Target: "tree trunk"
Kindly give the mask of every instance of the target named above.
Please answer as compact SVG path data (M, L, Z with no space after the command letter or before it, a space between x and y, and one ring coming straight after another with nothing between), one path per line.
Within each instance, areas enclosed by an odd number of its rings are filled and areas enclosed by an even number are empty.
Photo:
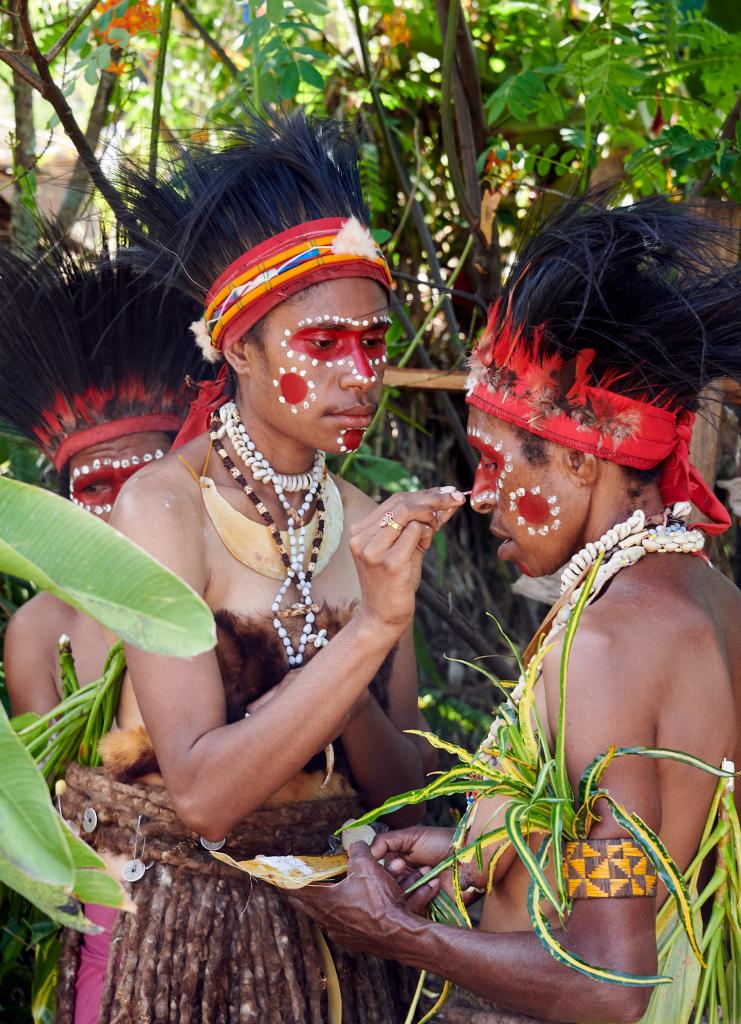
M35 164L36 160L33 100L33 88L14 71L12 88L13 94L15 133L13 147L13 162L14 190L11 219L11 237L13 247L18 250L33 251L36 247L38 239L37 223L31 211L35 201L36 187ZM12 37L11 48L16 51L25 51L25 44L17 12L17 0L10 0L9 6Z

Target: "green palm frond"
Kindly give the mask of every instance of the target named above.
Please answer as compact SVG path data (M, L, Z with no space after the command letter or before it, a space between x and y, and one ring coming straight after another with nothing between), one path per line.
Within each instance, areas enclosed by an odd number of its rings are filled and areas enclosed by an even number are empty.
M418 790L393 798L358 821L367 824L381 815L441 795L469 792L469 805L457 825L450 854L406 891L411 892L446 870L451 870L453 899L442 891L431 904L432 918L463 927L472 927L462 894L459 867L475 860L480 872L486 871L488 892L500 859L512 849L531 877L527 905L534 933L556 961L589 977L613 984L655 988L643 1024L702 1024L718 1024L741 1019L741 828L732 795L733 770L726 766L719 768L685 752L657 747L610 747L582 771L576 801L566 766L566 703L568 666L578 625L599 568L599 561L589 573L564 629L560 666L558 727L553 751L534 698L541 664L553 645L540 645L514 685L502 684L477 664L467 663L506 692L487 737L475 753L426 733L416 733L453 756L457 763ZM570 909L561 853L564 841L586 839L599 816L600 801L609 808L617 824L627 832L664 883L670 896L657 915L658 974L641 976L588 963L563 945L543 909L549 903L562 922ZM629 756L675 761L715 775L719 781L696 857L683 877L658 836L640 817L619 804L604 786L606 772L615 759ZM493 810L475 840L466 840L477 807L494 797ZM701 865L715 850L718 860L713 876L698 893ZM702 930L700 910L707 904L710 908L707 926ZM503 814L503 824L494 827L493 816ZM542 836L537 853L532 846L535 836ZM689 966L686 959L690 949L694 955ZM668 984L681 975L681 983ZM445 990L435 1007L445 1000Z

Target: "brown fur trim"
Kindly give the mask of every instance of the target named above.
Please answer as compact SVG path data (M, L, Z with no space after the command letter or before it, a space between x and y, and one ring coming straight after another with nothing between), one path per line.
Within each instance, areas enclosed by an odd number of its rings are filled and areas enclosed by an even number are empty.
M159 772L157 760L149 734L142 724L133 729L113 730L101 739L99 746L99 752L103 763L108 772L119 781L127 783L139 779L142 775Z
M281 682L289 670L284 648L269 617L240 617L224 610L214 614L217 628L217 655L224 685L227 708L227 722L232 723L243 718L248 705ZM134 729L113 731L101 740L99 749L105 769L120 782L140 781L146 776L157 776L146 781L160 781L158 762L148 733L142 725ZM325 772L324 753L320 752L308 762L303 772L276 793L271 802L290 802L346 793L350 787L342 776L350 775L346 759L339 742L335 744L336 764L333 783L324 791L317 791L316 776L321 782ZM315 621L315 631L326 630L328 638L333 637L351 618L355 606L350 603L330 608L325 602ZM388 655L369 687L384 711L388 711L388 689L396 651L395 647ZM286 627L297 642L304 619L286 620ZM306 648L304 665L321 650L312 644Z

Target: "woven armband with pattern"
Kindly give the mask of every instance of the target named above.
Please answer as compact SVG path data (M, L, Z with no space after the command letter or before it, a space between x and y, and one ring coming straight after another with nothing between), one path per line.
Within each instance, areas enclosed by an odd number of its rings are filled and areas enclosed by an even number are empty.
M563 873L569 899L598 898L623 898L643 896L654 896L656 892L657 875L645 854L630 838L594 839L564 842L563 851Z

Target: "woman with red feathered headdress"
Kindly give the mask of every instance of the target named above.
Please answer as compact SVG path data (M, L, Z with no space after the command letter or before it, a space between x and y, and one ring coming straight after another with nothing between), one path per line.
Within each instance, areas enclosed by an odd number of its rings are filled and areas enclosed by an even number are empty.
M468 440L480 457L470 502L487 518L500 555L534 577L561 571L561 595L522 658L532 669L512 690L471 766L458 769L473 789L465 821L455 830L415 828L376 836L371 849L353 848L348 879L328 890L302 891L295 899L343 944L429 970L468 991L442 1012L440 1020L528 1020L628 1022L643 1018L657 978L657 909L667 897L660 878L671 885L665 852L685 872L715 824L717 774L730 773L741 761L741 595L709 559L705 542L731 525L726 509L688 459L694 417L709 386L725 377L741 380L741 271L727 262L728 237L680 203L659 196L612 210L583 195L567 202L523 245L470 363ZM547 771L558 772L557 758L563 748L567 776L559 792L580 793L579 782L604 753L589 834L554 847L553 824L510 815L550 783L529 778L509 732L529 680L539 716L528 719L546 746ZM424 916L425 905L442 887L453 898L482 902L477 931L435 924ZM402 889L485 832L490 838L479 858L462 861L454 889L450 867L406 899ZM562 920L537 895L545 855L551 887L559 870L567 905ZM726 974L737 907L729 907L718 984L738 989L740 979ZM479 799L473 778L496 779L505 747L507 774L497 797ZM660 838L658 874L634 840L652 832ZM564 627L580 597L585 606L578 630L567 646ZM559 688L562 655L569 661L565 704ZM668 923L669 947L681 931L680 914ZM527 851L511 839L521 828L529 836ZM506 786L525 795L513 803Z
M76 254L62 245L53 245L34 261L0 249L0 291L3 313L0 325L0 426L25 439L44 455L54 469L61 494L100 519L107 520L123 483L142 467L163 457L183 423L192 397L185 378L204 376L204 367L193 352L187 327L194 314L194 302L175 292L163 299L155 297L140 274L105 257ZM59 700L58 637L69 635L83 682L97 678L108 648L97 624L47 593L37 595L15 614L8 625L5 643L5 670L14 712L48 712Z
M403 1021L405 975L373 959L334 952L338 976L332 989L332 969L322 939L278 891L253 882L233 864L262 854L275 869L300 866L294 855L325 853L332 834L365 807L423 780L422 746L404 731L419 725L412 619L422 556L437 529L465 500L451 488L395 497L381 507L326 468L325 455L357 451L379 405L385 363L391 275L369 230L353 140L339 123L277 112L269 120L250 116L217 152L197 146L182 154L158 179L129 168L122 189L142 229L125 258L149 275L161 295L179 289L200 301L192 332L203 357L221 367L215 380L201 389L171 454L141 470L123 489L110 521L193 587L215 612L217 649L189 661L146 655L129 646L118 723L101 748L109 776L76 768L67 773L66 814L82 814L87 806L113 825L91 836L94 846L120 856L137 915L120 914L114 927L99 1022L135 1019L205 1024L253 1019L268 1024L321 1024L340 997L345 1024L392 1024ZM60 1004L71 1006L76 939L65 940Z

